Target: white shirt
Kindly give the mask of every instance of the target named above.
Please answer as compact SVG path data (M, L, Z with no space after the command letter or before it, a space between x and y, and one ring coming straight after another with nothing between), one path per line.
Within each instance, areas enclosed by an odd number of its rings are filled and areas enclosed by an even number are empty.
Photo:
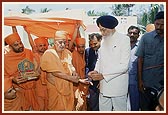
M114 34L107 37L103 37L102 43L98 53L99 53L98 61L97 61L96 65L95 70L103 74L104 79L100 81L100 92L105 96L110 96L108 97L117 96L121 96L127 94L128 88L128 67L130 56L130 39L128 36L115 32Z

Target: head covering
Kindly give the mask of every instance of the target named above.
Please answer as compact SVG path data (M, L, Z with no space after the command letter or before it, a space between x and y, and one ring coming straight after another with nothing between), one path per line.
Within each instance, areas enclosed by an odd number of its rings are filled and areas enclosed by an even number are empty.
M149 32L155 30L155 28L154 24L148 24L146 27L146 31Z
M35 44L38 45L40 44L44 44L48 45L48 42L46 38L44 37L41 37L34 39Z
M155 21L159 19L164 19L164 11L161 11L157 13L155 17Z
M55 38L53 39L67 39L68 35L68 32L64 31L56 31L55 34Z
M98 28L99 26L99 24L104 27L109 29L113 29L118 25L118 21L115 17L108 15L104 16L102 16L97 19L96 21Z
M11 45L16 41L21 41L21 40L17 32L14 33L9 35L5 38L5 42L9 45Z
M12 86L12 80L9 78L4 78L4 92L7 92Z
M78 45L82 45L86 43L85 39L83 38L76 38L76 44Z

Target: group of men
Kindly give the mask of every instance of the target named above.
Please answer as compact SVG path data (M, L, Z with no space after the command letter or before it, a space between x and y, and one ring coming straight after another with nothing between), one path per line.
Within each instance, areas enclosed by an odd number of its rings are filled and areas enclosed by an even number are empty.
M138 38L140 34L140 29L135 26L129 26L127 35L122 34L117 32L115 28L119 22L115 17L108 15L99 17L96 22L100 30L101 34L95 33L89 35L89 48L85 49L85 38L82 38L76 35L73 39L75 43L76 47L73 51L66 48L67 36L67 31L56 31L54 38L54 46L48 49L48 43L46 37L40 37L33 40L25 26L24 28L27 33L33 51L25 48L17 32L16 28L13 27L13 33L5 38L5 41L8 45L7 49L4 55L4 110L7 111L83 111L128 111L127 105L130 100L131 111L154 111L157 105L160 105L157 99L152 94L153 89L156 89L156 96L161 88L163 90L164 82L164 12L162 11L156 14L154 23L155 27L155 30L144 34L138 42ZM79 29L77 28L75 32Z

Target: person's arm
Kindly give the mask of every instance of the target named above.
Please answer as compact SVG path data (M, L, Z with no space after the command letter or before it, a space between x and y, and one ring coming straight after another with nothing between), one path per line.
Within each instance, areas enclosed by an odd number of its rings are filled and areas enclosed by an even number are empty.
M16 26L12 26L12 29L13 33L17 32L17 30Z
M79 78L81 77L77 76L71 76L61 72L56 72L58 71L54 72L51 72L52 75L56 77L57 77L70 81L77 83L79 82Z
M142 57L138 57L138 86L140 91L143 92L143 84L142 77L143 63L143 58Z
M35 52L36 52L36 47L34 42L31 36L29 31L27 30L25 26L23 27L26 32L27 33L29 42L31 47L32 47L32 51Z
M16 76L14 77L13 77L12 81L17 84L23 83L28 81L28 78L26 77L20 76Z
M72 38L69 44L69 49L71 49L74 42L77 36L79 36L79 29L80 25L78 24L76 24Z

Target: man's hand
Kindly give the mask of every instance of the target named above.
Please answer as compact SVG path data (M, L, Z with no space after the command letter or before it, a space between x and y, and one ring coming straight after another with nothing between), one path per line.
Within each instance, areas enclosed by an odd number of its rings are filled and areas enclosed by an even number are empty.
M70 81L75 82L73 83L78 83L80 78L80 76L76 75L75 77L74 75L69 77L68 77Z
M93 83L87 78L85 79L79 79L79 83L80 82L84 84L87 84L90 85L88 84L93 85Z
M98 71L92 71L88 73L89 78L90 78L94 81L100 80L104 79L102 74L97 72Z
M28 81L28 79L29 78L20 76L18 77L13 78L13 81L18 84Z

